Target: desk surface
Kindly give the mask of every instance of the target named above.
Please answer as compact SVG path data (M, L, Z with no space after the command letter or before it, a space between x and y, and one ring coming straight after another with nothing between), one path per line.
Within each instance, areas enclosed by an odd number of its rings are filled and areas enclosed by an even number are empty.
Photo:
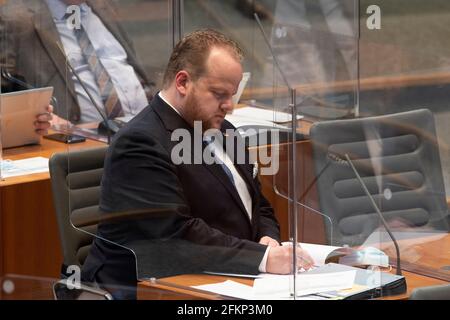
M84 142L70 145L46 139L43 138L40 145L33 145L14 148L4 149L2 154L3 159L17 160L35 157L43 157L50 158L52 154L59 152L69 152L75 150L104 146L105 144L101 142L91 140L87 140ZM49 172L7 178L0 181L0 187L17 184L49 179Z
M183 294L195 298L211 300L230 299L230 297L223 296L215 293L189 288L191 286L195 286L223 282L227 280L231 280L251 286L253 285L253 279L223 276L200 274L187 274L155 280L154 282L148 282L146 281L139 284L141 288L149 287L169 292L173 292L178 295ZM407 281L407 292L403 294L392 296L383 297L382 300L403 300L408 299L414 289L427 286L448 284L449 282L420 275L410 272L402 272ZM146 297L137 297L140 299Z
M384 297L381 299L396 300L407 299L415 288L436 285L448 284L450 280L450 270L443 270L442 267L446 265L450 265L450 234L446 234L439 237L433 237L419 241L410 240L399 241L401 252L406 253L409 251L411 255L409 262L406 254L403 265L403 274L407 281L407 292L400 295ZM159 279L149 282L144 282L140 283L140 287L150 287L173 292L179 294L184 294L192 296L193 298L208 299L225 299L230 298L213 293L194 289L189 287L226 281L231 280L244 284L252 286L254 279L201 274L187 274ZM389 254L391 254L392 247L387 245L382 248ZM416 258L416 261L412 261L411 258ZM420 253L422 258L417 258ZM390 272L394 273L395 269ZM411 252L415 253L413 256Z

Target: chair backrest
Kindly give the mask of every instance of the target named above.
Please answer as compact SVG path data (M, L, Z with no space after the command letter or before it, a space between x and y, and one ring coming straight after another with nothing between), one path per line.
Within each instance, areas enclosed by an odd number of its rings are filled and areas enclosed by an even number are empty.
M100 192L100 186L103 169L104 160L107 148L106 146L101 148L89 149L59 153L53 155L49 161L49 165L53 195L63 252L64 259L62 269L62 275L66 275L67 267L71 265L77 265L81 267L88 254L93 238L92 234L96 233L97 225L95 224L84 226L81 229L87 232L80 231L71 223L78 219L87 220L91 217L96 217L99 213L98 209Z
M412 111L374 117L329 121L317 123L312 127L310 133L313 149L316 175L322 174L317 181L319 195L320 209L325 215L331 217L332 223L325 223L329 242L338 245L360 245L379 225L379 218L346 160L344 155L348 154L386 219L406 223L411 226L448 230L449 219L433 116L428 109Z
M450 300L450 284L446 284L448 285L443 285L431 286L419 288L414 289L409 299L412 300Z

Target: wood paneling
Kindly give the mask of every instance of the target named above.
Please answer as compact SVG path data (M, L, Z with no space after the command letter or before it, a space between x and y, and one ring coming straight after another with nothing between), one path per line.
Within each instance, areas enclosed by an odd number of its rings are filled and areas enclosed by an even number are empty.
M49 179L34 182L11 185L2 189L2 213L3 253L4 257L3 270L5 274L10 273L52 277L58 277L60 270L60 264L62 260L62 255L58 230L52 199L50 180Z

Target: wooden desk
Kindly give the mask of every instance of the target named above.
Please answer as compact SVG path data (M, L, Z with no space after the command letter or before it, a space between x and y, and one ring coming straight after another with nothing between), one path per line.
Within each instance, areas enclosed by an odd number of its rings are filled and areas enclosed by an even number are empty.
M39 173L30 175L8 178L0 182L0 276L8 273L57 278L60 274L60 268L62 260L62 254L52 195L49 173ZM53 153L100 146L105 144L99 142L89 141L69 146L59 142L42 139L42 145L22 147L3 150L3 159L16 160L40 156L49 158Z
M401 257L401 265L402 269L413 273L445 281L450 282L450 252L450 234L448 233L436 234L425 237L406 239L397 241L399 246ZM393 242L379 244L379 248L385 252L390 257L395 257L395 250ZM395 259L391 259L391 264L395 265Z
M222 282L228 280L232 280L244 284L252 286L254 280L246 278L231 277L211 275L201 274L189 274L165 278L151 282L141 282L139 285L140 288L148 288L148 287L161 290L167 292L167 293L172 292L174 293L173 297L174 299L181 294L186 296L190 299L197 299L216 300L231 299L229 297L188 287ZM404 300L408 299L414 289L427 286L448 284L449 282L428 277L409 272L403 272L404 275L407 281L408 288L406 293L400 295L383 297L382 300ZM138 299L153 299L154 297L147 295L138 295Z
M437 240L425 242L422 246L415 244L415 249L420 248L422 252L430 252L424 256L421 263L425 263L429 266L435 268L437 271L425 276L427 269L423 269L418 264L414 272L408 271L402 271L407 281L407 292L400 295L383 297L382 300L401 300L408 299L414 289L427 286L449 284L449 280L443 280L442 275L437 278L437 273L442 266L450 264L450 256L448 253L443 256L440 255L442 252L448 250L450 242L450 235L448 234ZM223 296L205 291L197 290L189 287L226 281L231 280L244 284L252 286L254 280L246 278L231 277L201 274L189 274L159 279L152 282L143 282L138 285L142 288L150 287L168 292L172 292L177 295L181 294L189 296L196 299L206 299L210 300L225 299L229 299L230 297ZM140 299L153 298L150 296L139 296ZM400 246L406 247L407 242L402 242ZM394 269L391 273L395 273Z

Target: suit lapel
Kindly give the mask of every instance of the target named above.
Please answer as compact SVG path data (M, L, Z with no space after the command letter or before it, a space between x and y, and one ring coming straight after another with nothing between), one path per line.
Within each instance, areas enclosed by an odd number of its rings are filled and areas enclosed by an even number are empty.
M221 165L217 164L209 165L203 165L222 183L233 198L237 202L246 218L249 223L251 224L247 211L242 201L236 188L230 180ZM236 158L237 154L235 148L234 157L227 153L234 165L236 169L246 183L250 195L252 200L252 222L253 220L253 215L255 207L255 192L253 183L249 174L245 168L246 165L241 165L237 164ZM227 152L226 148L228 136L224 135L224 142L223 147L226 153ZM222 134L224 131L222 128Z
M35 30L41 42L59 73L66 83L66 85L75 102L77 101L73 83L72 81L67 81L67 78L71 76L66 67L66 63L67 63L65 55L61 52L56 43L59 43L62 48L59 35L50 12L44 2L40 2L33 9L35 12L34 24Z
M203 164L203 168L204 167L222 184L229 193L234 200L238 205L249 223L251 223L244 205L238 193L236 188L230 180L230 179L225 172L221 165L217 164L213 164L209 165L207 164Z
M54 23L53 18L44 1L35 2L36 5L32 6L31 10L35 12L34 26L37 34L42 44L61 76L64 80L75 104L77 104L77 99L73 82L66 79L71 76L66 67L66 57L57 46L56 41L63 48L58 31ZM104 1L91 0L87 1L91 8L99 17L107 28L119 42L123 47L127 54L129 62L133 67L137 73L144 81L147 85L151 83L139 63L136 61L134 52L127 41L123 37L116 22L118 18L111 9L107 7Z
M119 25L119 18L115 12L111 7L109 7L105 1L93 0L87 1L88 5L92 8L93 12L98 16L105 26L111 33L121 45L127 53L127 58L129 63L135 70L138 75L143 79L146 84L150 84L151 83L148 78L141 65L137 62L135 53L129 42L125 38L124 34L121 29Z

